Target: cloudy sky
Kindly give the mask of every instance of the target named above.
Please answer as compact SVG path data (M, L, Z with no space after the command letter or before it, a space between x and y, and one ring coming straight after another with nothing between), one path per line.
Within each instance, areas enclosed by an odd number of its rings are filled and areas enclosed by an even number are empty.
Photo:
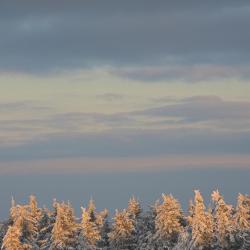
M110 1L71 1L61 0L25 1L0 1L0 175L9 177L45 174L77 174L145 172L188 169L246 169L250 169L250 36L249 30L250 16L250 3L246 1L139 1Z

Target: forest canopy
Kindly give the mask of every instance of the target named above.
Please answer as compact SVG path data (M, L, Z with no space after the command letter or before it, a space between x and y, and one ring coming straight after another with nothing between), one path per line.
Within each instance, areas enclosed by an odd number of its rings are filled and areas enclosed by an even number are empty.
M196 249L238 249L245 250L250 249L250 195L238 194L236 207L226 203L223 197L218 190L212 192L209 204L206 208L202 195L199 190L194 190L194 197L190 201L188 213L184 213L178 200L170 194L165 194L144 212L139 201L134 196L129 200L127 208L120 210L116 210L114 216L109 216L108 210L98 211L92 198L86 207L81 207L82 212L81 218L77 218L71 204L54 200L52 209L40 208L34 195L30 195L28 204L18 204L12 199L9 218L1 224L0 233L1 249L7 250L42 249L48 250L57 249L84 249L88 250L101 249L105 250L124 249L171 249L175 250Z

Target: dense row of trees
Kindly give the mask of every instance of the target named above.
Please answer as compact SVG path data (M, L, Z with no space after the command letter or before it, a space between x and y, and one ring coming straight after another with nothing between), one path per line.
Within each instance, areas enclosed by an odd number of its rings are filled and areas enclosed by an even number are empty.
M13 199L10 211L10 217L7 222L2 224L0 232L1 248L7 250L42 249L87 249L91 250L98 249L171 249L175 250L196 249L250 249L250 196L239 194L236 207L231 206L225 202L222 196L218 191L214 191L211 196L211 205L206 209L201 193L196 189L193 200L190 203L188 215L184 214L178 201L171 195L163 194L161 201L157 201L154 205L150 207L149 211L143 212L139 202L134 197L129 200L127 208L121 211L116 210L115 215L109 223L107 210L97 212L93 199L91 200L86 208L82 207L82 214L81 219L77 219L74 214L74 211L70 203L59 202L55 200L53 203L53 209L39 208L35 196L30 196L29 204L21 205L17 205Z

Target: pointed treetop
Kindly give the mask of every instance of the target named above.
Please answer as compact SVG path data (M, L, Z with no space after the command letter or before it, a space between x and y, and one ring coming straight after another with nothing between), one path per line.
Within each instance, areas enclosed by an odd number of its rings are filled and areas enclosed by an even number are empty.
M16 203L13 196L11 198L11 206L12 208L16 206Z
M217 202L219 202L222 198L223 200L223 198L219 192L218 189L214 191L213 191L211 195L212 201Z
M205 207L204 200L199 190L194 190L195 195L194 200L196 210L198 208L202 210L205 210Z
M91 196L91 200L90 198L88 205L88 208L87 208L89 212L94 212L96 209L95 203L93 198Z
M133 195L129 200L128 204L128 208L127 209L128 213L133 216L136 217L140 214L141 210L141 207L139 202Z

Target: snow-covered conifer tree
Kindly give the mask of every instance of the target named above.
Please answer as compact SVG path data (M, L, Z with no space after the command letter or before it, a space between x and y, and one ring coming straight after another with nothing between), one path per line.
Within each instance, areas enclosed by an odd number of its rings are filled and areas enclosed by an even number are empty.
M81 229L84 243L80 243L89 246L97 246L97 245L102 247L108 244L108 237L107 235L109 231L109 227L107 218L108 216L108 210L106 209L100 212L97 212L96 209L95 203L93 199L91 199L88 204L87 208L82 208L82 216Z
M194 216L194 207L193 200L189 200L189 206L188 210L189 214L187 217L187 220L190 225L192 224L193 214Z
M177 240L179 234L183 229L181 222L182 214L180 205L178 201L171 195L162 194L162 196L163 202L156 207L155 230L156 228L155 237L163 246L169 246L174 244Z
M156 209L159 205L159 201L158 201L152 206L150 206L150 210L140 214L140 215L137 219L136 231L137 237L136 241L137 239L137 245L136 249L141 250L149 250L154 249L156 248L156 244L154 236L155 236L155 227Z
M87 211L90 216L91 220L94 221L96 220L96 208L94 200L91 198L89 201L87 208Z
M128 212L124 209L123 211L118 211L117 209L113 219L114 221L112 230L109 234L110 244L113 249L134 249L135 245L135 241L134 234L135 232L134 221L130 216Z
M121 211L116 210L112 226L108 223L108 210L97 212L95 206L93 199L91 199L87 207L82 209L82 220L77 224L73 209L69 203L59 203L55 201L53 204L54 210L40 209L34 196L30 196L30 202L26 205L17 205L13 199L10 211L10 219L4 222L0 222L0 239L1 249L6 250L25 250L29 249L36 250L56 250L60 249L67 250L143 250L217 250L250 250L250 196L239 194L236 209L226 203L218 191L214 191L211 196L213 202L208 210L205 207L202 195L196 189L194 200L190 202L189 212L189 216L185 217L183 216L179 202L171 195L162 194L162 201L157 201L153 207L148 211L142 213L139 202L133 197L128 201L128 208Z
M217 190L213 192L211 196L214 203L214 209L213 213L214 217L214 224L215 234L218 245L224 249L225 248L229 248L230 246L230 241L232 237L233 227L232 210L232 206L225 203L224 199L223 198L220 194L218 190Z
M38 226L39 220L37 217L37 221L34 213L35 205L37 210L38 210L36 201L34 196L31 196L30 200L30 204L26 205L16 205L16 204L13 198L12 199L12 205L10 211L10 218L12 225L20 231L20 238L21 242L26 243L26 247L28 245L32 246L32 249L37 249L38 247L36 242L38 234Z
M177 250L188 250L192 249L191 246L191 235L188 228L186 228L180 232L179 235L178 240L176 244L170 249Z
M241 246L239 249L243 250L247 250L250 249L250 196L241 194L239 194L238 197L237 201L236 212L234 216L235 228L236 232L236 236Z
M104 210L100 212L96 212L95 215L95 221L99 228L102 228L104 226L105 222L105 221L107 218L109 213L107 209L104 209Z
M250 196L240 194L238 195L237 204L235 217L235 221L237 229L242 230L250 230Z
M37 204L36 197L33 195L31 195L30 198L29 203L25 208L26 211L24 216L23 235L32 245L35 245L38 237L39 225L39 224L41 217L41 209L37 207L39 206Z
M28 198L30 198L29 202L29 206L30 214L32 217L33 218L37 221L39 221L41 218L41 210L38 206L38 204L35 196L33 195L32 195Z
M206 210L202 196L198 190L195 190L194 206L193 211L193 215L191 220L192 234L192 245L196 247L200 247L201 248L210 246L213 240L213 218L210 212Z
M13 223L19 218L20 214L20 206L18 205L16 205L15 201L12 196L12 199L10 211L10 218L12 223Z
M133 195L129 200L128 205L127 212L132 216L135 218L138 217L138 216L141 212L141 207L139 202Z
M104 210L98 213L96 213L96 225L98 226L101 236L101 240L99 240L99 246L102 247L107 246L109 241L108 234L110 232L110 228L108 219L108 215L109 213L107 209L104 209Z
M96 246L97 242L97 241L101 239L101 236L100 231L95 222L95 221L92 220L91 215L85 208L82 208L82 220L81 225L83 237L86 244L92 246Z
M67 249L71 247L72 248L77 244L75 235L76 237L77 226L75 220L74 212L73 209L69 203L68 204L62 203L57 203L56 206L57 215L56 216L56 220L54 226L52 230L52 243L50 247L50 249Z
M39 222L39 232L38 236L37 243L40 249L49 249L49 247L51 243L51 234L55 221L55 219L51 212L47 209L45 208L41 210L41 218Z
M23 238L30 241L35 240L32 238L36 237L38 229L37 228L39 219L37 216L38 209L37 206L36 201L34 196L31 196L29 205L16 205L13 199L12 204L12 206L10 210L10 216L13 224L14 224L19 227L21 231L22 237ZM35 210L37 211L35 213L34 209Z
M9 227L5 236L4 236L2 245L1 249L8 250L22 250L31 249L32 247L28 244L23 244L20 239L21 239L21 237L22 233L19 225L13 224L15 225L9 226Z

